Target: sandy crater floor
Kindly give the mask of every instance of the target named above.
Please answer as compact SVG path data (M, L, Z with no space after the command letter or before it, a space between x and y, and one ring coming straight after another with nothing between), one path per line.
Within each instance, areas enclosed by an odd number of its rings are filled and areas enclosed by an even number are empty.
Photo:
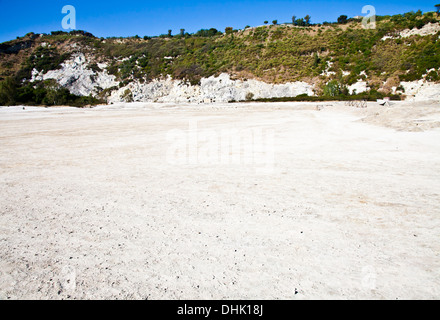
M355 109L340 103L321 103L323 110L310 103L246 104L204 106L180 106L137 103L87 109L57 108L0 108L0 299L352 299L440 299L440 104L400 103L386 109L371 103L367 109ZM170 161L171 131L191 141L195 123L201 137L209 132L219 136L226 130L260 133L269 138L265 146L274 157L262 157L263 163L245 158L243 150L225 154L241 161L228 163L189 159L191 152L206 152L210 140L199 141L181 164Z

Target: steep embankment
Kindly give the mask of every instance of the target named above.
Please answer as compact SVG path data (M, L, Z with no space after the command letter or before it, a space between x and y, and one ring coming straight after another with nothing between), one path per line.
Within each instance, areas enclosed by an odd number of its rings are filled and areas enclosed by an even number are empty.
M423 14L419 12L389 17L378 17L377 28L373 30L365 30L359 21L353 20L346 24L332 24L298 27L290 25L264 26L223 34L213 29L192 35L149 38L97 38L90 34L79 31L71 33L56 32L51 35L29 35L0 45L0 78L14 77L16 88L4 89L15 85L10 83L1 85L0 102L14 91L15 95L8 100L20 103L33 103L54 104L66 103L73 97L66 94L91 97L108 102L133 101L182 102L221 102L267 98L294 97L300 95L340 98L376 98L393 94L395 99L439 99L440 85L440 25L434 13ZM79 103L95 101L91 99L82 99Z

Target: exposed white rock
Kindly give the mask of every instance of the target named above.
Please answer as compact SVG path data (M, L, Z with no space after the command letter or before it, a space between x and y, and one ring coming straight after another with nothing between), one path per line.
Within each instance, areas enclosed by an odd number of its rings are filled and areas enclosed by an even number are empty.
M174 80L169 77L162 80L155 80L151 82L142 84L138 81L134 81L127 85L113 92L109 99L110 103L123 102L126 96L125 93L130 90L133 101L152 102L173 102L177 103L184 102L198 103L215 102L224 102L245 100L250 93L254 99L262 98L291 97L303 94L314 95L313 86L305 82L297 82L282 84L270 84L255 80L231 80L229 74L222 74L217 77L212 76L208 78L201 79L200 85L192 85L180 80Z
M34 69L32 73L32 81L53 79L72 93L81 96L96 95L103 89L115 87L108 99L108 103L116 103L131 100L135 102L199 103L205 103L237 101L245 100L251 97L254 99L267 98L293 97L303 94L314 96L314 85L303 82L293 82L282 84L272 84L252 79L244 80L232 80L228 74L222 74L217 77L213 76L201 79L200 85L193 85L181 80L175 80L170 77L142 83L138 80L134 80L125 86L120 88L115 76L108 74L106 62L97 64L102 71L97 72L89 69L89 62L94 62L93 57L87 57L82 53L74 53L70 59L64 62L59 70L52 70L44 74ZM409 99L418 101L425 100L440 100L440 84L420 80L418 81L401 83ZM350 94L369 91L366 81L360 81L348 87ZM366 76L365 71L360 74ZM328 68L332 67L330 62ZM428 73L434 70L427 70Z
M126 57L116 61L120 62L124 62L129 60L133 57L131 55L130 57Z
M108 102L112 103L119 102L124 102L127 98L125 93L129 91L130 93L130 99L136 102L174 102L178 103L185 102L193 102L195 97L199 96L199 94L197 86L192 86L187 84L182 81L173 80L169 77L166 79L156 79L148 83L141 83L137 80L133 81L127 85L118 89L118 90L112 92Z
M433 35L440 31L440 24L438 23L428 23L420 29L415 28L411 29L406 29L400 32L398 36L385 35L382 39L384 41L388 39L394 39L405 38L410 37L416 35L424 36Z
M89 65L86 56L82 53L74 53L70 59L61 64L61 68L57 70L51 70L44 74L34 69L32 72L32 77L31 81L54 79L62 86L68 89L73 94L83 96L93 95L97 93L98 88L105 89L116 86L120 83L116 81L116 77L108 74L106 70L96 72L88 68ZM104 64L100 64L99 67L103 68L107 66Z
M404 89L405 95L407 95L407 100L414 101L420 101L433 100L440 101L440 83L436 83L428 82L424 80L418 80L420 81L406 82L401 82L401 85Z
M429 35L433 35L440 31L440 24L438 23L428 23L420 29L414 28L411 30L407 29L402 31L399 35L404 38L409 37L415 35L425 36Z
M327 76L328 77L336 74L336 72L330 71L329 71L333 66L333 62L327 61L327 66L325 70L319 75L323 76Z
M254 99L263 98L292 97L303 94L314 95L313 86L305 82L292 82L284 84L271 84L256 80L251 79L242 81L243 80L231 80L228 74L222 74L218 77L213 76L206 79L202 79L200 88L202 97L214 100L218 102L224 102L234 100L245 100L248 94L253 94Z
M438 70L434 68L430 68L432 69L426 70L426 73L422 75L423 79L427 80L428 75L432 74L436 75L434 74L440 75L440 67Z
M390 39L398 39L398 37L387 35L385 36L380 40L384 41Z
M101 69L106 69L108 66L108 64L106 63L97 63L98 67Z
M348 91L349 89L350 94L357 94L369 91L369 89L367 85L367 82L363 81L359 81L350 86L348 86Z

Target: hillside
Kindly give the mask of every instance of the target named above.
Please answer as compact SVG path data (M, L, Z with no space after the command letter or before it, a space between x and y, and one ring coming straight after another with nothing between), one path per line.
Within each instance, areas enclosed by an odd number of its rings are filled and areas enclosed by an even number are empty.
M440 75L440 32L439 17L434 13L418 13L377 17L377 29L367 30L362 27L361 21L351 19L345 24L330 23L299 27L287 24L281 25L268 25L240 30L227 30L226 34L213 29L200 31L194 35L187 34L174 36L118 38L96 38L92 34L81 31L66 32L54 32L50 35L32 33L0 45L0 105L25 104L68 104L80 106L102 102L139 101L205 102L298 97L304 99L311 96L321 99L379 98L389 94L395 99L417 96L422 88L426 91L421 96L438 99Z

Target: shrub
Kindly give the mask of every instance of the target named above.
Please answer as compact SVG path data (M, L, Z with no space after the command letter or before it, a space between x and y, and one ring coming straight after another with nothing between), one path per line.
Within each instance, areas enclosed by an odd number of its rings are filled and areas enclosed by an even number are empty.
M63 88L59 85L53 80L49 80L44 82L44 83L46 90L46 94L42 101L44 103L43 104L51 106L52 105L64 105L68 103L69 101L73 100L77 97L75 96L70 94L69 90L65 88Z
M94 63L90 65L89 68L95 72L98 73L96 72L100 72L103 70L96 64L98 63Z
M405 88L401 85L399 85L396 89L396 91L400 91L404 93L405 92Z
M304 18L299 18L301 19L297 19L295 22L295 25L298 26L306 26L306 20L305 22Z
M62 31L52 31L51 34L53 36L60 35L64 35L68 34L68 32Z
M222 33L216 29L214 28L212 28L208 30L206 29L202 29L198 31L194 34L194 36L199 37L213 37L217 35L221 35ZM226 29L228 29L227 27Z
M55 48L43 47L38 47L33 54L29 57L28 62L28 66L31 70L34 68L41 72L41 71L46 72L50 70L55 70L60 68L61 63L70 57L69 53L60 55Z
M340 84L335 80L333 80L328 83L325 86L323 90L325 96L331 97L335 97L339 95L340 95L341 91Z
M436 82L440 80L440 79L439 75L437 71L430 71L426 76L425 80Z
M4 105L9 106L18 104L31 105L46 105L50 106L57 105L68 105L78 107L82 107L86 105L94 105L105 102L104 101L91 97L80 97L72 94L65 88L63 88L53 80L49 80L42 82L24 84L20 86L17 81L12 78L8 78L1 82L0 83L0 105Z
M17 94L17 83L13 78L9 77L4 80L4 81L0 82L0 105L5 106L9 106L14 105L16 104Z
M132 102L134 101L132 93L130 89L126 89L121 97L125 102Z
M305 25L308 26L310 25L310 21L311 19L310 15L307 15L304 17Z
M251 92L248 92L246 95L245 99L248 101L249 101L253 100L254 96L255 95Z
M346 24L348 21L348 16L346 15L341 15L337 20L339 24Z

